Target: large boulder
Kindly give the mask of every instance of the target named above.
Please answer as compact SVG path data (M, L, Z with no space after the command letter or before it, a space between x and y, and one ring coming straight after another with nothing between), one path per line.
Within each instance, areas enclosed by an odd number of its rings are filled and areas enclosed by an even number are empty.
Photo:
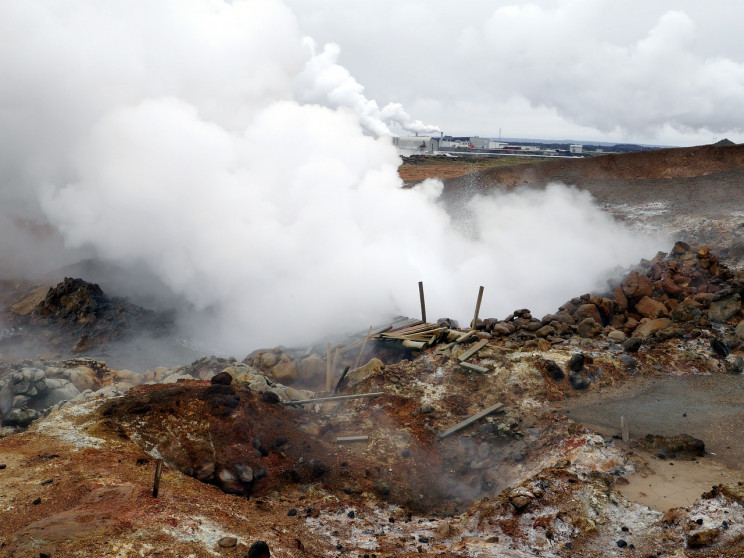
M270 370L269 375L272 379L285 384L289 384L298 380L299 376L299 372L297 363L294 359L292 360L283 361L274 365Z
M622 289L625 296L630 299L639 300L645 296L651 296L653 293L653 286L650 279L644 275L640 275L637 271L633 271L626 278L622 285Z
M592 338L597 336L602 330L602 326L593 319L591 318L586 318L579 323L577 327L577 333L580 337L585 338Z
M635 308L638 313L647 318L656 318L668 315L668 310L664 303L646 296L644 296L636 303Z
M590 318L600 325L602 322L602 318L600 313L596 305L592 304L583 304L577 308L576 313L576 319L579 323L585 319Z
M637 338L647 338L653 335L657 332L666 329L672 325L672 321L667 318L650 319L646 318L638 325L633 333L632 337Z
M80 390L73 383L68 380L57 378L48 379L46 381L48 390L42 395L33 401L33 406L39 409L45 409L54 405L62 401L69 401L80 394Z
M383 363L380 359L374 358L369 361L369 362L362 366L348 372L343 383L344 387L352 389L363 382L368 378L380 372L383 367Z
M299 366L299 379L302 384L311 385L323 383L325 380L327 364L325 360L316 355L311 355L301 360Z
M740 294L734 293L730 295L720 299L717 297L711 301L708 313L708 319L712 322L726 322L737 314L738 314L742 307Z

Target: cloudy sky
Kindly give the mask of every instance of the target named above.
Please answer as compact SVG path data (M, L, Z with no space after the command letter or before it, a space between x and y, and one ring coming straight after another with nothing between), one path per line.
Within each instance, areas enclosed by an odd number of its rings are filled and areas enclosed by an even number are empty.
M706 143L725 138L744 143L744 46L739 28L744 17L744 3L727 0L704 2L697 0L654 1L554 0L519 2L512 0L470 0L464 3L434 0L285 0L298 17L300 30L320 43L333 42L340 46L339 62L365 87L365 95L381 104L398 101L414 117L440 126L446 134L465 135L502 136L629 142L685 146Z

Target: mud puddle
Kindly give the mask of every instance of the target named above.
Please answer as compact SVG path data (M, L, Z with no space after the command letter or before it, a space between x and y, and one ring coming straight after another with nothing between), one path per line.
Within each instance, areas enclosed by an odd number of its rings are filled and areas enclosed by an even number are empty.
M637 472L628 477L629 484L618 488L628 498L653 508L663 511L672 507L689 505L715 484L744 481L744 448L740 434L744 429L744 376L736 375L711 374L690 376L669 376L637 379L619 387L578 395L574 398L557 403L554 408L572 419L601 434L608 436L620 435L620 416L626 416L630 438L628 449L635 452L640 459ZM695 461L667 460L639 450L633 442L648 434L669 436L687 434L705 441L707 455Z

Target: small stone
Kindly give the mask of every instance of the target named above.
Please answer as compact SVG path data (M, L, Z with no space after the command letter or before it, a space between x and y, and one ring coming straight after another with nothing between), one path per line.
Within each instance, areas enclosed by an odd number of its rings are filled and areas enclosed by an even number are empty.
M44 485L51 484L53 481L53 479L47 479L43 481L39 484Z
M517 511L521 511L527 507L531 502L532 498L522 495L511 497L510 501Z
M37 498L31 503L34 505L39 505L41 502L41 498Z
M429 538L424 536L420 536L418 539L419 542L423 543L427 543L429 542Z
M430 403L423 403L420 407L419 411L423 414L427 414L433 412L434 410L434 406Z
M232 548L237 546L237 538L228 536L229 537L224 537L218 540L218 546L222 548Z
M0 464L0 470L6 469L6 466L8 465L4 464Z
M297 510L293 508L289 510L287 514L289 517L293 517L297 515Z
M619 548L624 548L628 545L626 541L622 539L621 539L616 542L616 543Z
M642 344L642 339L638 338L631 337L624 342L623 345L624 350L629 353L633 353L637 352L640 348Z
M347 513L347 517L351 518L349 519L354 519L355 517L355 512L352 510Z

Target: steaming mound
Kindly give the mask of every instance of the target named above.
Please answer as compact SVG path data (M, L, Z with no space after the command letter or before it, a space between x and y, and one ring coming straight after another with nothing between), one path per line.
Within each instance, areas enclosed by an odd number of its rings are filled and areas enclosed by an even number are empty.
M53 288L39 287L25 293L23 297L8 306L3 312L3 320L14 328L15 334L4 341L15 345L19 343L34 344L43 349L52 349L65 352L84 353L94 346L125 339L135 334L145 333L156 336L166 333L171 325L169 316L145 309L120 299L107 297L98 284L89 283L81 279L66 278Z

